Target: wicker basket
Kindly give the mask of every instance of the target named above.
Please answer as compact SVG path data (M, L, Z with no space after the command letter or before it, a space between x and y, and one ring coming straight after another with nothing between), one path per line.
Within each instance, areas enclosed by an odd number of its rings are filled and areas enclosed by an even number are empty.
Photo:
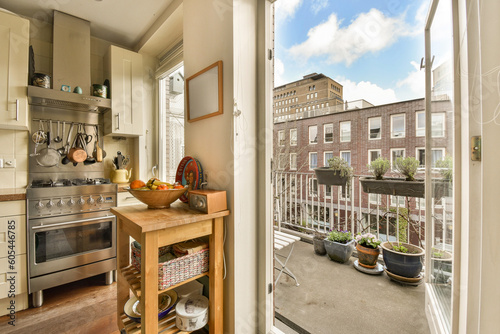
M195 253L190 254L165 262L158 264L158 289L162 290L182 282L190 278L201 274L209 270L209 249L207 248ZM139 272L141 269L141 250L135 247L134 243L131 244L132 256L132 264Z

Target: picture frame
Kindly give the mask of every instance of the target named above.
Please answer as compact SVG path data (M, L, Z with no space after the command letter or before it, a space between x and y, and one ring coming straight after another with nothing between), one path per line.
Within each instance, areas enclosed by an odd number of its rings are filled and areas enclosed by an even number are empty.
M187 118L188 122L192 122L223 114L223 65L222 61L218 61L186 79L186 92Z

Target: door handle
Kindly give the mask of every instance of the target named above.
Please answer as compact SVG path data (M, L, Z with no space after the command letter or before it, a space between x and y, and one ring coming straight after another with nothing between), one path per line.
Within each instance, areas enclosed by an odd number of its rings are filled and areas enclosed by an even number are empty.
M115 217L114 215L108 215L108 216L85 219L68 222L52 224L44 225L40 225L32 227L32 230L36 230L49 228L56 227L63 227L65 226L78 224L96 221L104 220L112 218L116 218Z
M16 99L16 121L20 120L19 119L19 99Z
M120 113L117 113L117 125L116 130L120 130Z

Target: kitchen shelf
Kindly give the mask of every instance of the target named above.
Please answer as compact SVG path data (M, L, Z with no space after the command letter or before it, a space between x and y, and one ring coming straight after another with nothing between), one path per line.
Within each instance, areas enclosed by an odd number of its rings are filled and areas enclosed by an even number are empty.
M28 85L28 100L30 105L33 105L45 107L49 107L79 111L102 113L110 109L111 107L111 100L104 98L67 92L34 86Z
M130 289L138 299L141 295L141 274L134 266L130 265L126 267L120 268L120 272L121 274L128 284ZM194 276L179 283L162 290L158 290L158 294L160 294L180 286L187 283L205 276L209 276L209 272L206 272L199 275Z
M207 333L204 329L193 331L182 331L175 327L175 319L176 315L174 311L158 321L158 331L164 334L175 334L200 333ZM136 334L141 333L141 324L133 321L126 315L123 313L119 315L122 323L127 334Z

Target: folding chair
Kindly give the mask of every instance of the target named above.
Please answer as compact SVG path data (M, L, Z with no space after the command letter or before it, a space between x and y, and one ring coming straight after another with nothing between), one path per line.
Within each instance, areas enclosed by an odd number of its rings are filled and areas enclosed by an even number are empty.
M294 245L295 242L300 240L300 238L293 235L277 231L274 231L274 251L275 249L274 256L275 260L281 265L282 268L274 267L280 271L275 281L275 285L276 285L282 273L284 273L288 275L294 279L296 283L296 286L299 286L297 279L293 273L286 267L286 265L293 251ZM290 245L291 245L290 250L286 256L278 254L279 253L275 252L282 249ZM284 264L277 256L283 257L285 259Z

